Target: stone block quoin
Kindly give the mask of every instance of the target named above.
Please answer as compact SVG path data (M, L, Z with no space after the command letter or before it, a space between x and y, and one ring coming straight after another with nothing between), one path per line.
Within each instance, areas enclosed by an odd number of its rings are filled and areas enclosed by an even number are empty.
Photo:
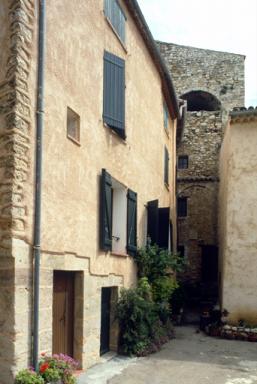
M31 54L31 49L33 36L34 18L34 1L28 0L10 0L8 17L9 27L9 55L7 61L5 78L0 85L0 195L0 256L8 256L10 250L12 237L20 238L24 238L25 234L26 219L28 214L25 199L25 187L29 170L29 153L31 121L31 104L28 87L28 80L30 72Z

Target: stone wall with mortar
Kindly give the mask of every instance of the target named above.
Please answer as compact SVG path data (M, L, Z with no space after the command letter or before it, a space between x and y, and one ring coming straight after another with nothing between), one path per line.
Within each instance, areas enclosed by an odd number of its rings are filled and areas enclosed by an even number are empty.
M187 111L185 129L183 138L177 146L177 155L187 155L189 159L188 169L177 169L177 197L187 197L188 207L188 216L184 218L178 218L178 244L184 246L186 257L189 263L185 272L180 278L190 283L199 283L201 279L201 267L202 245L209 245L218 246L217 222L218 218L219 162L219 154L229 110L233 107L244 104L244 56L230 53L202 49L161 42L157 42L160 50L168 65L179 97L191 91L202 91L210 93L216 97L221 103L220 111Z
M31 64L31 52L34 23L34 2L30 0L23 0L7 1L3 0L0 5L0 48L1 52L0 63L0 200L0 294L1 307L0 336L0 381L4 384L12 383L15 371L15 367L25 355L26 366L29 362L27 356L30 349L31 339L26 337L30 325L31 311L31 264L21 262L22 255L25 249L26 258L30 253L30 249L26 242L26 227L28 215L26 196L26 191L28 183L28 175L31 168L29 152L30 146L31 116L31 99L34 95L30 94L29 83Z
M179 97L188 92L194 90L200 90L209 92L215 96L221 101L223 108L230 110L234 107L244 105L244 95L245 91L244 84L244 64L245 56L237 54L197 48L162 42L157 42L160 50L168 65Z

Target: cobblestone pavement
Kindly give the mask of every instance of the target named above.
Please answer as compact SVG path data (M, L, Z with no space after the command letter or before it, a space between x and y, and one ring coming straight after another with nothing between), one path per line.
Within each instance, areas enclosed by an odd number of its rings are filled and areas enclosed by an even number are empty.
M165 345L161 351L148 357L135 359L115 357L109 361L98 364L79 377L78 384L257 384L257 343L221 339L208 337L202 333L196 333L196 328L192 327L177 327L175 331L176 338Z

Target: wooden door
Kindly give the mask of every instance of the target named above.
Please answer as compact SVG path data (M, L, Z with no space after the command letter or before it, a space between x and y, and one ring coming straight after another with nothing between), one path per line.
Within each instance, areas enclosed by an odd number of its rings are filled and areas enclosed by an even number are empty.
M100 347L100 353L101 355L109 351L110 339L110 319L111 297L111 289L112 288L108 287L106 288L102 288L101 301L101 326Z
M66 354L73 357L74 326L74 272L54 271L53 298L53 353L61 353Z

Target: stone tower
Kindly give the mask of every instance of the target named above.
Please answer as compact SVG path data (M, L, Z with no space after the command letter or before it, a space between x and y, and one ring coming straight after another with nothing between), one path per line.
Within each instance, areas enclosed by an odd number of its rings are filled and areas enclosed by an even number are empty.
M157 42L160 50L166 61L174 82L178 97L187 101L188 109L183 137L177 148L177 199L178 221L178 249L186 258L188 262L187 270L180 278L187 284L198 288L203 291L213 294L217 294L218 278L218 232L217 228L219 177L218 167L219 154L224 128L228 118L228 111L234 107L244 105L244 56L235 54L202 49L161 42Z

